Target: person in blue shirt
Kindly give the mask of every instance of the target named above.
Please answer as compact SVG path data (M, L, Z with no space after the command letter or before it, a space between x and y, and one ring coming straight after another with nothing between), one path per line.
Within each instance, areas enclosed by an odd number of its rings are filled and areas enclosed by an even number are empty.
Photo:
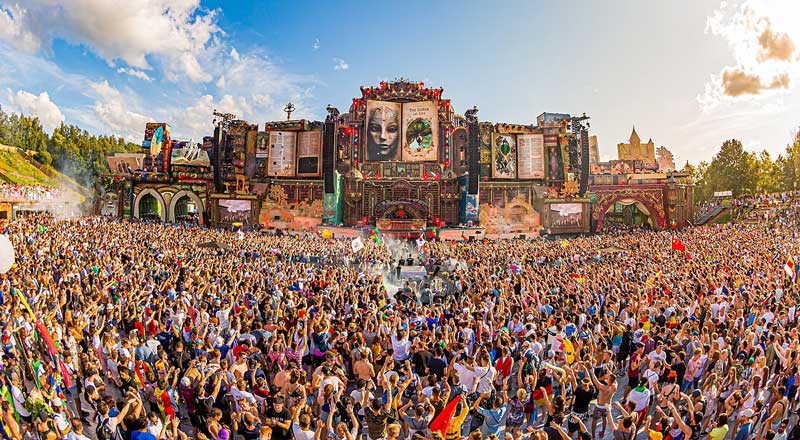
M480 407L484 400L491 398L491 393L483 393L477 398L473 405L473 410L477 412L484 417L480 430L483 438L487 438L493 434L500 438L505 438L505 422L508 415L508 397L504 388L502 401L499 395L490 403L489 408Z

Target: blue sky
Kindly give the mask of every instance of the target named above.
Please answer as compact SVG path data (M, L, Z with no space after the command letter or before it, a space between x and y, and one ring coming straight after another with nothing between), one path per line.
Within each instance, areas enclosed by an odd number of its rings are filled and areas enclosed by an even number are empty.
M281 117L283 105L290 100L297 106L296 117L323 118L327 103L346 111L359 86L404 77L443 87L458 112L477 104L482 121L530 123L542 112L588 113L604 159L616 156L616 144L627 139L634 123L640 136L672 149L678 164L710 159L725 139L738 138L752 151L767 149L774 155L781 152L800 123L800 97L796 91L800 75L800 35L795 24L800 15L796 2L729 1L709 0L664 2L644 2L631 0L554 2L512 1L492 5L485 2L277 2L161 0L117 2L109 0L0 0L0 103L6 109L39 115L49 129L64 120L98 133L113 133L139 143L146 120L168 121L178 136L197 139L210 132L213 108L232 112L258 124Z

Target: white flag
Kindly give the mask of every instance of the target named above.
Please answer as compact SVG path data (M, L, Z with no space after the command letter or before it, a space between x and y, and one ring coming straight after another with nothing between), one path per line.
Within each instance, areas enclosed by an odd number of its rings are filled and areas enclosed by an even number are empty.
M417 248L420 249L424 246L426 242L423 237L419 237L416 241Z
M365 247L365 246L360 237L356 237L358 238L353 239L351 243L351 246L353 253L356 253Z

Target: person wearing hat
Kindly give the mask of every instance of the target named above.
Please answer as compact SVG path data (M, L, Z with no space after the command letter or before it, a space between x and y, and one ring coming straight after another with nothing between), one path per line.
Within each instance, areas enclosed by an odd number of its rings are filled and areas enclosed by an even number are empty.
M53 415L53 419L56 429L62 437L64 437L71 432L71 426L70 421L66 413L66 410L63 401L59 397L55 397L50 402Z
M738 421L739 427L733 440L744 440L748 439L753 429L755 422L754 418L755 412L751 409L744 409L739 415Z
M291 413L284 407L284 398L281 396L277 396L272 400L272 404L266 411L264 415L265 419L264 425L269 426L272 430L272 438L276 440L292 440L292 429L291 431L292 420Z

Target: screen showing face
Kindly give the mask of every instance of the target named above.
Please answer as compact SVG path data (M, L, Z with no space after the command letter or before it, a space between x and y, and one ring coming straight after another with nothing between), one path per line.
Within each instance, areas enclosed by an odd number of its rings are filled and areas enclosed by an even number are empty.
M367 111L367 142L366 161L373 161L400 160L400 103L380 102L369 101Z

